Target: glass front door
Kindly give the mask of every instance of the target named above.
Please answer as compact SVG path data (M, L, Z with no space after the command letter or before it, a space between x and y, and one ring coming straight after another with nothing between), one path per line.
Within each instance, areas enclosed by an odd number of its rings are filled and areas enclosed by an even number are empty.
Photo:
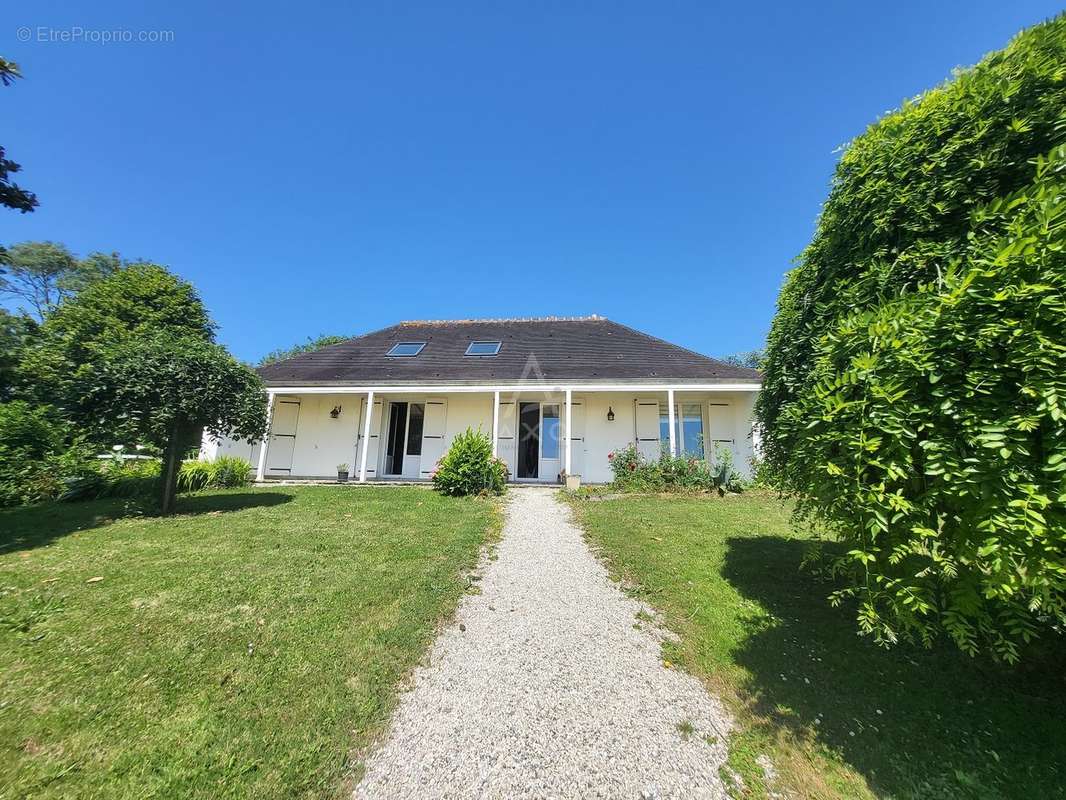
M516 478L522 480L535 480L551 481L555 480L561 468L561 455L563 444L561 425L561 405L556 402L523 401L518 404L518 424L519 430Z
M424 403L391 402L384 469L384 475L409 477L413 479L419 477L423 437L424 415Z
M516 475L517 479L536 479L539 473L540 431L540 402L519 402L519 424L518 451Z

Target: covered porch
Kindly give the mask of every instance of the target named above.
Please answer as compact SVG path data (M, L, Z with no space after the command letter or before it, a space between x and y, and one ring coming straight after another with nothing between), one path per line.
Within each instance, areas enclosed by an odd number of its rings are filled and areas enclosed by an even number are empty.
M269 436L262 446L238 442L219 442L207 456L240 455L256 466L257 480L335 479L338 466L347 465L352 480L363 482L430 481L437 464L457 434L469 428L489 434L496 454L507 463L511 481L555 484L566 475L579 475L583 483L605 483L611 479L609 453L634 443L647 458L656 458L662 450L710 459L714 448L730 448L737 471L746 474L752 453L751 413L758 385L721 383L666 385L553 385L340 387L336 386L272 387L268 390Z

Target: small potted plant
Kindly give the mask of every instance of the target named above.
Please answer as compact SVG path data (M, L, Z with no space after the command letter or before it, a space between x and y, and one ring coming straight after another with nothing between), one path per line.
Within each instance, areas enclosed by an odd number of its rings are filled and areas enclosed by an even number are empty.
M337 479L339 483L344 483L348 481L349 475L349 465L346 463L337 464Z

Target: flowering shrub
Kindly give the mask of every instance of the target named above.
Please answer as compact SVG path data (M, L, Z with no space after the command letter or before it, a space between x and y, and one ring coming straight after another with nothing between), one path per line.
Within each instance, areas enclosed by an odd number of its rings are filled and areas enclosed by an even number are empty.
M621 449L608 453L608 459L614 478L613 482L618 484L634 478L648 465L639 451L632 443Z
M443 494L457 496L476 494L501 494L505 491L508 472L506 462L492 455L492 445L488 435L468 429L456 436L449 450L438 464L433 476L434 488Z
M659 459L654 461L645 458L633 443L611 453L607 457L613 473L612 486L623 491L708 491L717 490L721 493L742 490L742 484L732 465L731 453L727 450L720 451L716 450L712 457L713 467L705 460L689 454L672 456L664 450Z

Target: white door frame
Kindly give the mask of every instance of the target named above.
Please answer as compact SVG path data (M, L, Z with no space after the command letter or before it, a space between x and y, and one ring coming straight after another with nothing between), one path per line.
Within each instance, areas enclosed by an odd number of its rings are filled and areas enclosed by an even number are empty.
M401 463L401 477L415 479L420 476L422 442L420 440L419 455L412 455L407 452L410 440L412 407L419 404L422 408L423 418L423 434L424 436L425 408L425 402L421 400L407 401L406 422Z
M508 466L508 479L517 480L518 399L500 399L495 435L496 439L496 455L504 459ZM511 435L503 435L505 431ZM508 405L511 409L508 414Z
M538 480L542 482L557 482L558 473L562 467L562 451L564 444L562 437L563 410L561 402L557 401L546 400L540 402L538 426ZM544 410L546 405L553 405L557 407L558 433L556 440L556 457L547 459L544 454L544 421L545 417ZM545 461L553 462L559 467L553 471L557 474L548 478L544 475L541 466Z
M562 469L563 461L563 448L565 444L563 440L563 402L558 400L515 399L516 426L515 447L515 464L513 474L513 481L525 483L557 483L557 473ZM537 477L518 477L517 472L519 456L517 451L521 445L521 404L538 404L538 421L535 433L537 438ZM544 409L545 405L553 405L559 408L559 437L557 442L558 452L554 458L545 458L543 449L544 441ZM553 470L554 474L545 475L544 464L546 460L559 468Z
M403 440L401 444L400 463L401 468L400 472L386 472L382 468L382 477L410 477L411 472L409 468L408 459L414 459L413 479L417 479L419 475L421 455L411 455L407 453L410 436L411 409L413 405L422 405L424 415L426 403L424 399L415 399L411 400L391 400L387 401L389 409L385 422L387 438L391 425L392 415L396 406L403 403L405 407L403 424L404 428ZM384 455L383 465L389 461L388 447L391 442L387 442Z

